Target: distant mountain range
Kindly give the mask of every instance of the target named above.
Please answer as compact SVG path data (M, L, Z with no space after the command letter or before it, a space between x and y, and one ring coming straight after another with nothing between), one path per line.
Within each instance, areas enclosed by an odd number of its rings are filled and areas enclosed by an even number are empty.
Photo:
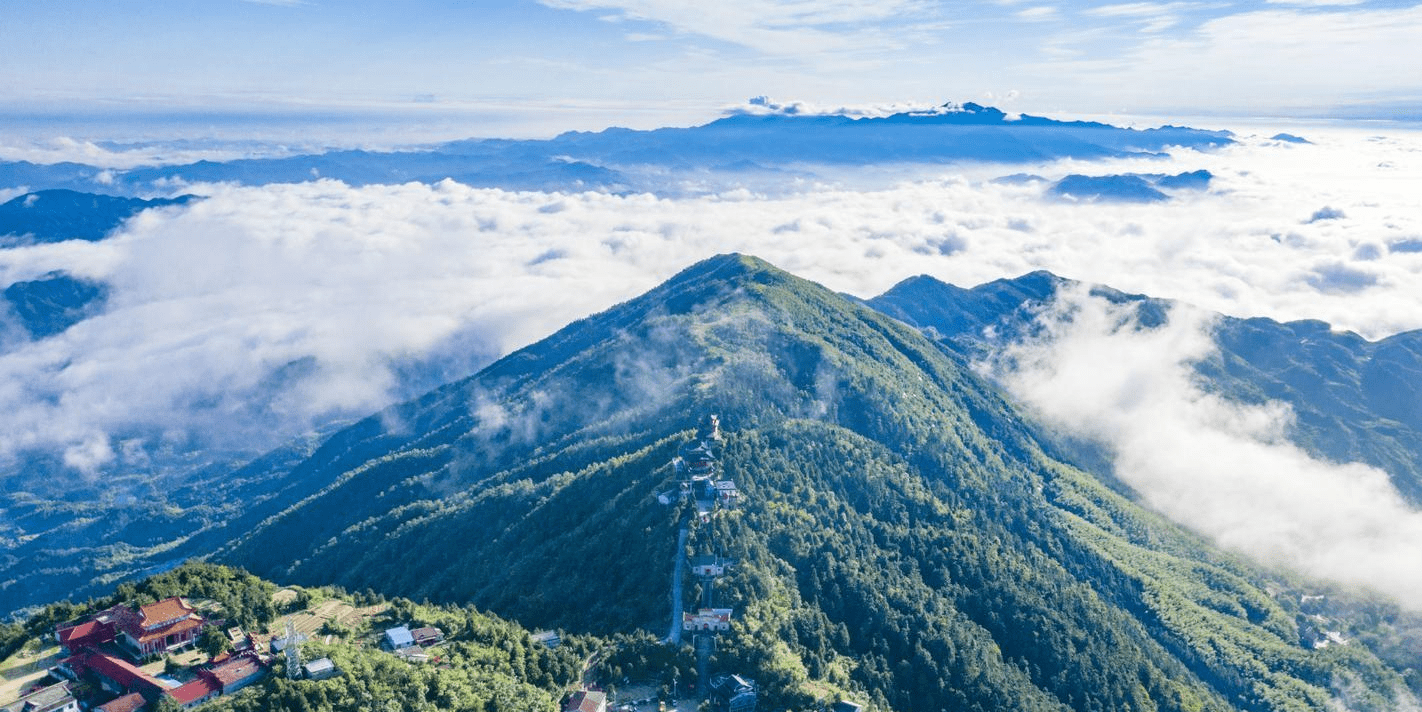
M149 200L79 192L62 189L51 189L26 194L0 204L0 249L73 240L101 241L129 218L146 209L187 205L194 196ZM54 335L100 311L109 291L106 285L57 271L33 280L18 281L5 286L2 297L29 337L37 339Z
M1230 133L1169 126L1137 131L1094 122L1062 121L1028 115L1010 116L997 109L970 103L877 118L853 118L844 116L735 114L697 127L644 130L613 128L597 132L569 132L548 140L470 139L417 150L386 152L352 150L288 157L107 170L72 163L41 165L24 162L0 162L0 188L99 190L123 194L144 194L168 189L177 182L232 182L247 185L299 182L328 177L354 185L439 181L447 178L472 186L524 190L589 190L620 191L671 190L666 172L742 179L761 174L781 175L787 166L849 167L869 164L1024 163L1064 158L1097 159L1156 154L1171 146L1210 148L1233 143Z

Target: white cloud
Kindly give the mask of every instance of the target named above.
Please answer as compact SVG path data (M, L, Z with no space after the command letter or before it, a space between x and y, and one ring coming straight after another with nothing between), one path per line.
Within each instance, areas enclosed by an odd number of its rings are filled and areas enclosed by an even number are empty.
M140 166L185 164L204 160L225 161L246 158L260 158L288 156L300 152L301 148L313 151L320 150L321 146L313 145L302 147L272 143L212 141L148 142L123 145L101 144L93 141L68 137L58 137L35 140L18 140L12 136L0 145L0 161L26 161L42 164L76 162L102 169L128 169ZM96 187L111 184L114 176L110 170L97 172L95 179Z
M1281 8L1227 15L1206 21L1192 32L1154 38L1111 57L1095 54L1082 62L1054 65L1054 70L1075 70L1091 93L1130 91L1138 104L1184 108L1194 104L1209 110L1253 110L1284 111L1312 110L1372 100L1382 96L1404 99L1422 94L1422 76L1413 69L1422 65L1422 5L1404 8L1376 9L1347 8L1330 10ZM1119 16L1153 7L1149 2L1113 7Z
M1422 568L1422 514L1408 506L1381 470L1358 464L1334 464L1316 460L1284 439L1293 414L1283 405L1243 406L1199 389L1190 364L1213 352L1208 314L1177 306L1165 327L1142 331L1127 308L1114 306L1081 290L1063 295L1040 320L1048 329L1042 340L1007 348L996 370L1011 392L1051 425L1107 444L1115 455L1115 473L1155 509L1228 547L1265 561L1389 594L1414 609L1422 609Z
M187 209L145 212L108 241L63 243L0 251L0 286L63 269L113 285L108 310L55 337L0 353L0 456L28 447L75 451L74 464L102 463L96 438L142 439L154 446L196 435L240 447L271 445L337 415L362 415L422 387L458 377L571 321L639 294L698 259L730 250L754 254L836 290L870 297L909 275L926 272L964 286L1039 269L1243 316L1321 318L1374 337L1422 324L1415 287L1422 275L1422 252L1379 248L1422 238L1422 206L1414 188L1422 170L1422 140L1408 133L1377 140L1367 133L1292 128L1316 143L1290 146L1257 138L1214 155L1180 151L1172 160L934 169L898 167L858 170L845 180L922 177L890 188L866 190L801 183L796 191L766 197L745 189L683 200L640 195L507 193L452 184L352 187L331 181L257 188L194 187L211 195ZM1202 168L1217 174L1213 189L1158 205L1075 204L1041 199L1041 186L994 184L990 178L1024 170L1054 177L1073 172L1176 172ZM1327 205L1346 217L1309 223L1310 216ZM422 375L410 386L400 379L412 369Z
M1367 0L1264 0L1269 4L1289 5L1303 7L1338 7L1353 6L1362 4Z
M1035 6L1015 12L1015 16L1020 19L1036 21L1054 19L1059 16L1058 9L1054 6Z
M860 49L885 49L900 43L901 35L884 31L883 26L907 20L918 21L932 16L932 5L918 0L891 0L887 2L860 0L832 0L826 3L803 0L776 0L769 2L746 0L691 4L662 0L540 0L550 7L584 11L613 10L612 18L656 22L679 31L748 47L776 56Z
M1137 2L1100 6L1087 10L1084 14L1103 17L1153 17L1168 14L1177 10L1192 5L1188 3L1170 3Z

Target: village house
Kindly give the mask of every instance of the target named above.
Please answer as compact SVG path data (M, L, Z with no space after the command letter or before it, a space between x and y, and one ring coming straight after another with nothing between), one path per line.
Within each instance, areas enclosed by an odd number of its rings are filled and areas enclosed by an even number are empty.
M411 630L411 635L415 645L422 647L427 647L439 644L443 641L443 631L436 627L422 627Z
M94 708L94 712L137 712L143 709L147 704L147 700L140 694L135 692L124 695Z
M70 684L66 681L31 692L15 701L0 706L0 712L79 712L79 706L70 689Z
M323 680L336 676L338 671L333 662L328 658L323 657L305 664L303 667L304 676L310 680Z
M709 685L710 698L713 708L719 712L754 712L756 706L757 690L754 682L739 675L721 674L711 679Z
M392 651L396 651L411 647L415 645L415 641L411 632L407 626L398 626L385 631L383 638L382 645Z
M182 709L190 709L213 699L221 693L218 687L210 680L204 677L199 678L173 689L165 691L165 695L175 701Z
M607 700L605 692L584 690L573 693L564 707L564 712L607 712Z
M233 694L260 679L266 672L266 668L255 655L248 653L230 657L220 662L197 671L197 678L179 687L169 690L165 694L175 700L185 709L195 707L219 696Z

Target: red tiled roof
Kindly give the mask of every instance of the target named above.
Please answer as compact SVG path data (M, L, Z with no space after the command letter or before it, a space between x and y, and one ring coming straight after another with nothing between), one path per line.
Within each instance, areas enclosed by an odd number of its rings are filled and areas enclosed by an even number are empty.
M146 706L146 699L140 694L135 692L123 696L95 708L95 712L135 712Z
M167 691L167 694L181 704L185 705L208 696L218 691L218 687L210 681L204 678L198 678L179 687Z
M422 627L411 631L412 637L417 644L423 644L422 641L431 641L439 639L443 637L443 633L439 628L433 627Z
M243 656L225 662L213 668L209 671L212 677L222 689L226 690L229 686L247 679L262 672L263 668L258 661L250 657Z
M142 626L146 629L153 628L186 618L197 611L177 596L139 607L139 616Z
M59 644L72 650L78 647L86 645L99 645L113 641L116 633L114 626L110 623L90 620L67 628L61 628L56 631Z
M130 635L136 638L140 644L155 640L160 640L170 635L186 632L194 628L200 627L204 624L203 620L190 618L177 621L168 625L150 630L142 629L140 633L131 629L129 631Z
M141 646L150 642L161 640L171 635L187 632L202 626L204 622L194 609L178 597L172 597L158 602L142 606L136 614L131 614L121 621L122 629Z
M580 691L573 694L564 708L565 712L597 712L599 708L604 707L606 702L606 696L604 692L590 691Z
M106 655L94 653L84 657L82 663L86 667L110 679L127 689L147 689L153 691L159 691L163 689L160 683L133 665L123 660Z

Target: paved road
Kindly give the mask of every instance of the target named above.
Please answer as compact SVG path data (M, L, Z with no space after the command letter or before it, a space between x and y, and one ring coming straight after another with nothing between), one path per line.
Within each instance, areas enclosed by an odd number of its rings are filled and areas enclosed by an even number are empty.
M683 582L686 565L685 550L686 541L688 536L688 528L684 525L679 532L671 589L671 605L672 617L669 633L667 640L673 644L679 644L681 639L683 606Z

